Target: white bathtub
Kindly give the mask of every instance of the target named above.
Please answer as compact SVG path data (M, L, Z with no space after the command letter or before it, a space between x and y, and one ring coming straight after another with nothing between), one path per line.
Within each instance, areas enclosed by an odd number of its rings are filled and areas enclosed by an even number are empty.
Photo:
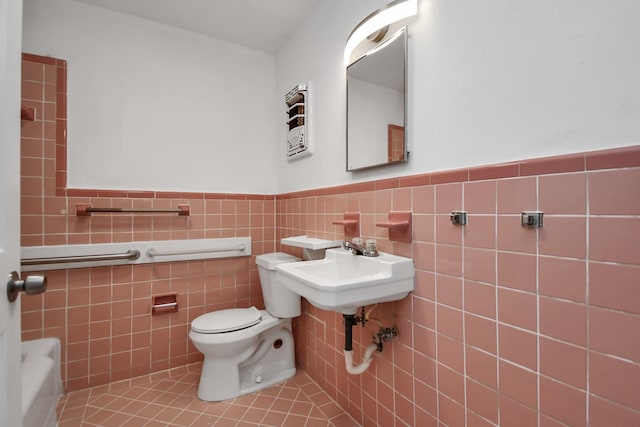
M61 376L60 341L56 338L46 338L22 342L22 403L23 427L48 427L57 425L56 412L57 403L63 392Z

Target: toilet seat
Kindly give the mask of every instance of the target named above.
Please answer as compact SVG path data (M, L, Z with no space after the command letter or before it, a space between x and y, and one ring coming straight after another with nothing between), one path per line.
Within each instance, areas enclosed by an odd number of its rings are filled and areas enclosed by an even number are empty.
M211 334L225 333L244 329L258 324L262 319L262 312L253 306L249 308L241 308L220 310L205 314L198 317L192 321L191 326L192 331L200 333Z

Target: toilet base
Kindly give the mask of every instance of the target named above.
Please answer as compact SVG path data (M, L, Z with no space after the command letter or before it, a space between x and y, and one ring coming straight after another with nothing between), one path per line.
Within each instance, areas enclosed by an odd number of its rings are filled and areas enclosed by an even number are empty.
M221 401L257 391L285 381L296 374L294 350L294 343L290 319L279 319L278 325L262 332L256 341L258 344L248 349L243 355L230 359L210 357L204 359L198 390L198 399L206 401Z

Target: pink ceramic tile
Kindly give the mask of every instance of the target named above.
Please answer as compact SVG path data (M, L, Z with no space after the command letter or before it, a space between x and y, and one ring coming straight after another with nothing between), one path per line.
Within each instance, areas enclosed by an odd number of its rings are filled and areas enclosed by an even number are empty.
M539 209L550 215L565 214L584 215L586 212L586 174L582 172L576 173L539 176Z
M590 391L595 394L612 401L636 410L640 410L640 401L636 398L640 392L640 365L611 357L592 351L589 355L589 381Z
M435 209L436 213L448 214L454 211L458 211L463 210L462 185L461 183L453 183L451 184L444 184L435 186L435 198L436 202Z
M494 355L497 353L496 322L491 320L469 314L465 314L464 318L465 324L465 343L470 346L476 347Z
M621 310L633 313L640 314L640 307L637 303L640 298L640 267L592 262L589 262L589 292L590 304L605 308L609 308Z
M640 265L640 251L636 251L636 242L640 241L640 218L619 218L597 217L590 217L589 222L589 255L590 259L601 261L607 261Z
M436 334L434 330L421 327L417 325L413 327L414 340L414 344L413 348L414 352L414 356L416 367L418 364L417 359L422 354L434 360L437 358L436 345ZM435 387L435 382L432 384L428 381L428 378L420 377L420 373L416 370L416 377L421 378L426 382L432 385ZM435 380L435 376L433 376L433 382Z
M435 417L428 412L416 406L415 411L415 415L416 425L428 427L437 427L438 423ZM433 412L436 413L438 412Z
M467 345L465 350L466 366L466 372L467 376L489 388L493 389L497 389L497 358L494 356L470 346Z
M438 391L460 404L464 404L464 376L460 373L443 365L439 364L438 367Z
M416 242L417 241L432 243L434 242L435 232L435 219L434 215L428 214L415 214L414 212L412 220L413 238Z
M51 289L51 285L49 285L49 290L44 295L44 309L56 309L65 308L66 304L67 294L64 290L57 290Z
M447 276L436 274L436 284L437 302L440 304L444 304L455 308L462 309L463 296L462 291L462 278Z
M558 382L542 377L540 379L540 409L541 413L546 414L569 425L586 425L586 393L582 390L578 390Z
M415 403L417 408L421 408L428 413L435 414L437 413L437 394L436 390L428 385L423 383L419 381L415 381Z
M418 325L433 329L435 329L435 304L431 301L422 298L414 297L413 300L413 322Z
M431 387L435 389L437 386L437 363L435 360L435 348L433 354L433 358L416 353L414 357L416 369L415 370L415 376L417 380L421 381ZM435 343L435 334L433 340Z
M607 426L611 425L622 426L633 426L640 425L640 412L638 412L611 402L593 395L589 395L589 423L593 426Z
M430 271L435 271L435 245L430 243L413 242L412 246L413 248L413 256L415 268Z
M536 292L536 269L536 257L532 255L504 252L498 252L497 258L498 264L498 276L497 281L499 286L507 287L531 292Z
M392 210L397 211L412 211L412 189L408 188L399 188L392 191Z
M399 368L395 368L393 372L393 388L395 392L406 399L413 400L413 376ZM398 364L403 365L410 369L412 368L412 362L411 357L407 364L401 361L398 363L397 359L394 355L394 361ZM411 353L409 350L407 353Z
M492 284L495 284L496 280L496 252L492 250L469 248L464 248L464 275L465 279Z
M464 406L442 394L438 394L438 420L448 426L461 426L465 425L465 411Z
M511 364L501 360L499 363L499 393L512 399L529 408L536 409L538 401L537 375L532 371Z
M498 423L498 394L494 389L488 388L470 379L466 379L466 402L467 408L486 419L494 423Z
M591 215L636 215L640 214L640 200L637 196L638 188L640 184L640 168L590 172L588 176L589 184L589 211Z
M475 247L480 248L495 249L496 245L496 217L487 215L483 216L468 214L468 224L463 227L463 231L464 245L468 247Z
M401 396L396 393L395 404L395 411L397 418L397 424L403 422L407 425L415 425L414 413L414 409L415 405L413 399L409 400ZM342 425L346 427L350 426L353 422L351 418L347 418ZM335 423L339 426L341 424Z
M464 372L464 346L461 342L448 337L442 334L437 334L437 340L438 358L439 362L458 372Z
M535 294L501 288L498 288L498 322L505 323L535 332L537 328L537 300Z
M499 401L500 422L500 426L505 427L538 427L538 417L537 412L524 406L517 402L501 395Z
M473 281L465 280L464 283L464 307L465 311L493 319L495 319L496 305L496 288L494 285L479 283Z
M568 217L544 216L544 225L539 231L539 253L542 255L548 255L584 259L586 256L586 218L580 217Z
M426 186L416 187L411 189L412 195L413 213L435 213L435 186L428 186L424 185Z
M35 311L25 312L23 309L21 317L21 324L22 330L30 330L41 329L43 326L43 311Z
M628 167L636 167L640 165L640 150L637 145L635 146L609 149L585 153L587 170L608 169Z
M435 215L435 239L436 243L455 245L462 245L462 237L463 227L453 225L450 220L449 214L443 215L444 214Z
M382 214L386 215L391 210L392 204L392 190L382 190L374 192L375 208L375 213ZM328 212L330 212L330 206L327 206Z
M536 369L537 365L537 342L535 334L511 327L503 324L498 324L498 340L499 356L504 359L530 369Z
M586 351L585 349L547 338L540 337L540 372L546 376L581 389L586 389Z
M421 270L417 270L415 276L415 288L413 294L416 296L433 300L435 300L435 274Z
M537 191L536 178L518 178L499 180L497 183L497 212L500 214L520 214L522 211L537 210Z
M640 316L624 313L617 311L598 309L600 308L589 308L589 348L603 353L617 356L640 364L640 341L629 337L636 337L640 336Z
M496 193L497 183L493 180L488 181L469 182L464 183L464 210L468 212L470 215L481 214L496 214Z
M528 228L521 225L521 215L509 215L511 216L500 215L497 221L497 249L501 251L506 251L526 253L535 253L537 248L537 238L538 234L536 229Z
M462 277L462 255L463 251L461 246L456 246L440 244L436 246L436 271L437 273L449 275L457 277Z
M585 305L544 297L540 297L539 302L539 309L540 317L539 321L540 329L540 334L565 341L580 346L586 346L586 320L587 314Z
M441 305L436 306L437 324L437 331L457 340L462 341L463 337L463 318L462 311L453 308L449 308Z
M586 298L586 261L542 256L538 258L539 286L539 290L540 294L580 302L585 302Z

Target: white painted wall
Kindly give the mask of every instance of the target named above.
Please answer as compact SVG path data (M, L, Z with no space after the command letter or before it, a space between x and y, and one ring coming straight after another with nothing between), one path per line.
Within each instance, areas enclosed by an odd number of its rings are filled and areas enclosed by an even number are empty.
M359 20L388 1L356 0L326 0L277 56L278 92L282 97L297 82L313 81L314 156L288 163L280 153L278 157L278 192L286 192L368 180L538 157L640 144L640 56L637 49L640 36L640 2L635 0L559 0L519 1L491 0L420 0L419 15L409 26L409 87L407 135L411 154L407 164L354 173L345 173L345 74L342 62L342 51L348 35ZM284 151L285 129L281 124L278 129L278 140Z
M130 16L68 0L25 0L23 50L29 53L52 56L68 60L68 186L74 188L143 189L177 191L239 192L273 194L276 190L276 165L275 138L277 126L282 123L282 110L276 101L274 56Z
M353 173L346 172L345 70L342 61L346 37L362 18L388 0L324 0L275 58L268 55L161 25L66 0L25 0L24 51L51 55L69 60L69 186L79 188L112 188L223 192L278 193L520 159L640 144L640 57L636 52L640 33L640 2L633 0L554 0L520 1L490 0L420 0L420 15L410 24L407 138L410 152L409 163ZM311 82L311 122L314 156L290 162L285 159L286 136L284 94L300 82Z

